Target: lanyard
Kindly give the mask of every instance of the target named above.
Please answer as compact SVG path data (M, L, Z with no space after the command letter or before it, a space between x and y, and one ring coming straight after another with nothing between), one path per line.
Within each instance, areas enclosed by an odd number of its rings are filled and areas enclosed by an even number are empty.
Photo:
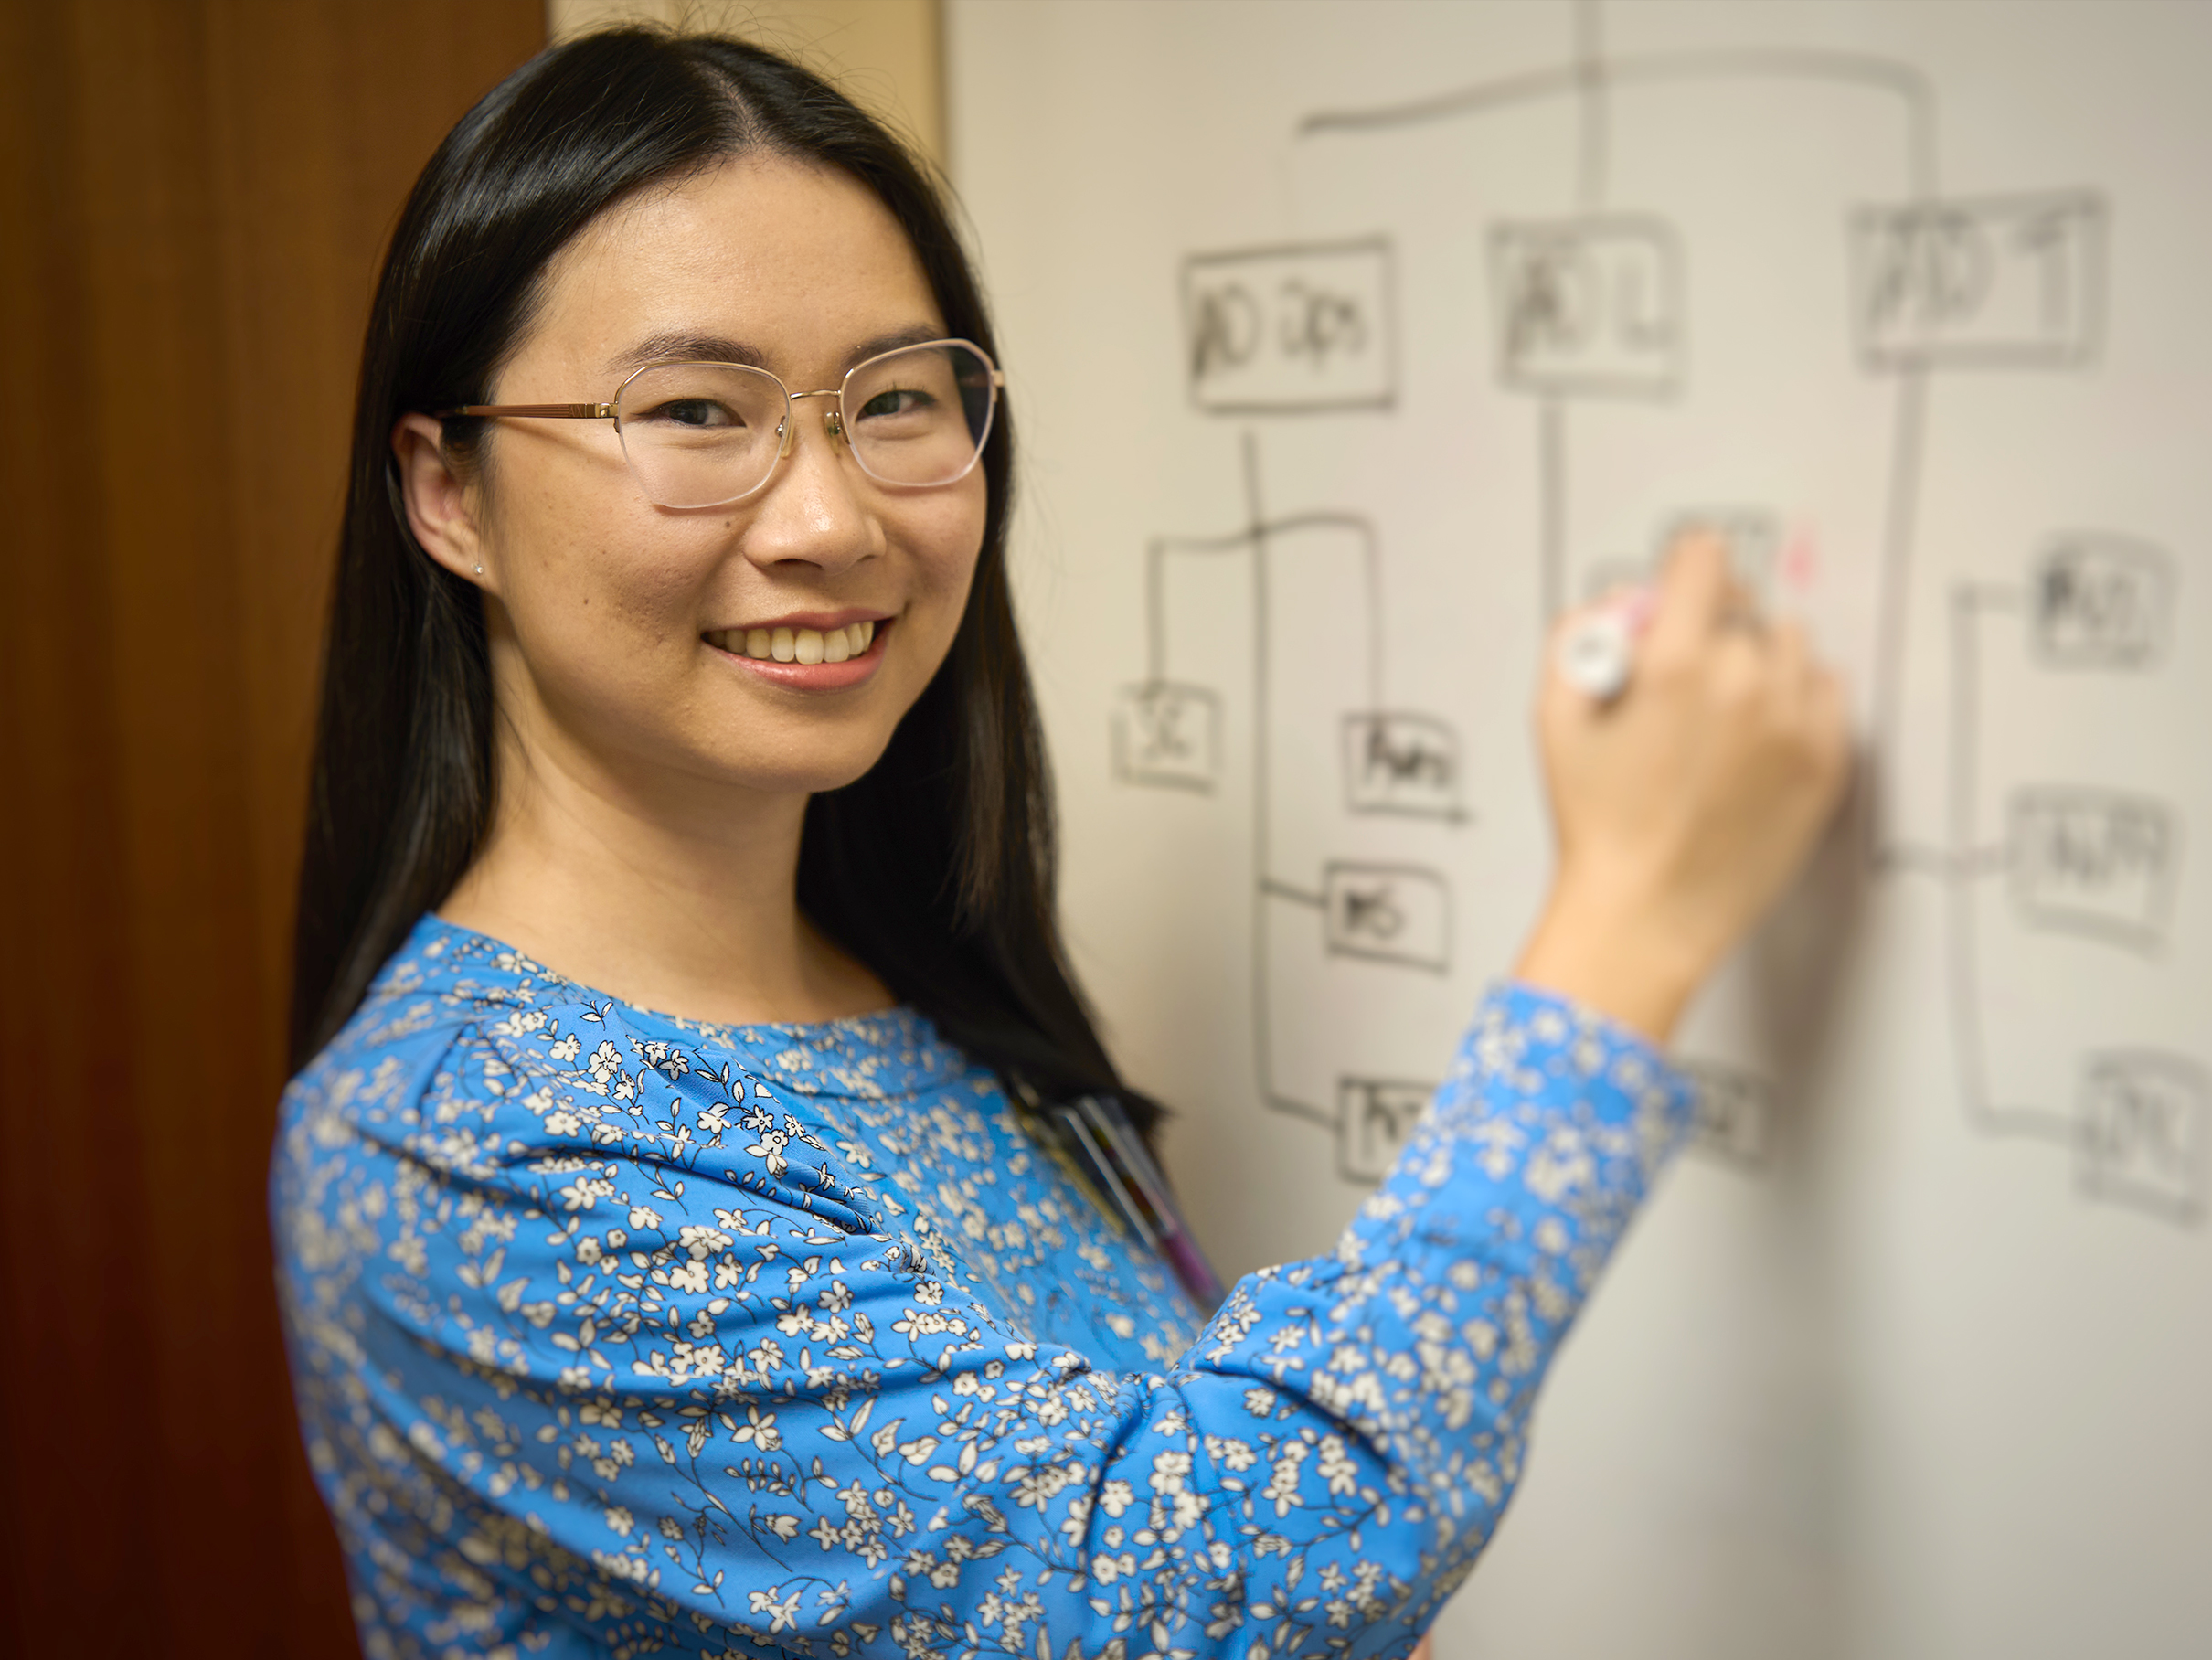
M1075 1183L1118 1229L1133 1234L1168 1266L1189 1298L1209 1315L1227 1295L1176 1208L1164 1179L1118 1100L1109 1096L1083 1096L1070 1102L1044 1102L1025 1087L1017 1087L1024 1117Z

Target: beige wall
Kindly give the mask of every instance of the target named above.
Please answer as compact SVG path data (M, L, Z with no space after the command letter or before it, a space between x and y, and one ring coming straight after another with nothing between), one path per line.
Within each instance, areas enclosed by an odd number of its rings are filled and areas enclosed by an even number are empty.
M548 32L556 39L633 18L651 19L684 27L728 31L781 50L837 82L847 95L909 137L920 150L942 167L945 162L941 47L941 0L547 0Z

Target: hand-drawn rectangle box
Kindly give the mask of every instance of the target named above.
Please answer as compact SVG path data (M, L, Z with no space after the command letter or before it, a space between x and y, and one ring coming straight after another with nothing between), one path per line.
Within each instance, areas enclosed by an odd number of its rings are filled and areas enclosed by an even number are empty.
M1875 370L1938 366L2075 368L2088 365L2098 349L2104 288L2105 207L2093 193L2071 191L1908 204L1859 210L1852 222L1856 331L1862 359Z
M1775 515L1764 509L1753 507L1707 507L1675 513L1660 526L1654 541L1651 570L1654 580L1664 569L1664 561L1678 538L1703 531L1719 537L1726 546L1733 574L1762 606L1771 603L1781 534Z
M1340 1175L1350 1180L1375 1182L1384 1176L1429 1107L1437 1087L1428 1082L1344 1077L1338 1080L1338 1127L1337 1163Z
M1746 1069L1720 1061L1691 1058L1677 1063L1697 1090L1696 1112L1691 1150L1747 1171L1762 1168L1769 1162L1775 1091L1771 1080Z
M1396 351L1391 250L1386 239L1270 248L1193 256L1185 261L1182 277L1187 370L1192 400L1202 410L1225 414L1283 413L1391 408L1396 398Z
M1215 692L1200 686L1165 682L1149 682L1121 688L1111 721L1115 775L1123 782L1210 793L1219 770L1219 701Z
M1586 602L1596 602L1623 589L1656 582L1676 541L1684 535L1702 531L1717 535L1726 544L1733 574L1762 606L1771 604L1781 546L1781 533L1776 516L1766 509L1737 506L1688 509L1672 513L1657 523L1647 559L1605 559L1593 561L1582 571L1581 592Z
M1353 812L1398 814L1461 821L1466 816L1460 802L1461 766L1457 733L1440 718L1402 712L1370 712L1345 716L1343 729L1346 807Z
M2154 1050L2114 1050L2089 1057L2078 1099L2077 1186L2087 1196L2135 1208L2183 1225L2196 1225L2205 1215L2208 1155L2212 1155L2212 1092L2204 1069L2189 1059Z
M2172 809L2156 800L2111 792L2067 787L2037 787L2016 791L2011 798L2008 861L2013 899L2026 920L2035 925L2077 932L2139 951L2155 951L2166 932L2180 851L2180 832Z
M1577 397L1665 398L1678 389L1686 335L1681 253L1674 229L1655 218L1604 216L1541 222L1507 222L1492 228L1490 248L1499 375L1504 385L1519 390Z
M2174 568L2169 557L2159 548L2126 537L2084 531L2058 538L2040 555L2033 578L2031 637L2037 659L2047 667L2137 670L2154 667L2164 658L2175 595Z
M1326 949L1332 953L1401 963L1439 972L1449 970L1451 905L1448 885L1439 873L1413 867L1333 862L1324 867L1324 904Z

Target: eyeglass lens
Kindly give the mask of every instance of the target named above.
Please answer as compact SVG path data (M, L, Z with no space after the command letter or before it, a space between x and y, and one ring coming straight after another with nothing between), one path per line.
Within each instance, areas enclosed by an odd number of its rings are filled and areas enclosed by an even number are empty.
M728 364L668 363L643 369L624 386L616 403L617 427L630 468L647 498L665 507L719 505L750 494L766 481L779 455L781 424L790 405L783 384L767 371ZM996 399L990 364L979 350L964 343L948 342L909 347L869 360L851 371L842 390L843 431L857 464L871 477L888 484L918 486L952 483L973 468L988 432Z

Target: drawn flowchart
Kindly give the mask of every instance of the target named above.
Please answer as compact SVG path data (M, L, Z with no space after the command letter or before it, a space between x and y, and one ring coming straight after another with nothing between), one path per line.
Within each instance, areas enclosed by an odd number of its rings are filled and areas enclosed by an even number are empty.
M2011 700L1990 699L1987 685L2001 655L2016 676L2103 678L2125 697L2153 696L2167 651L2175 565L2164 551L2132 537L2078 531L2055 537L2017 586L1962 582L1951 587L1949 850L1937 873L1947 886L1953 1040L1961 1094L1972 1123L1991 1134L2046 1140L2071 1152L2081 1193L2187 1226L2204 1219L2212 1094L2204 1065L2175 1048L2083 1040L2073 1077L2017 1096L1997 1082L1985 1015L1994 934L2010 936L2004 955L2016 959L2039 936L2097 965L2100 980L2159 972L2170 944L2185 857L2185 829L2178 807L2149 788L2050 778L2030 755L2028 775L2002 784L2002 829L1983 834L1984 752Z
M1907 673L1931 388L1951 375L2079 376L2096 368L2105 332L2113 212L2103 194L2070 181L1951 196L1940 188L1936 90L1908 62L1808 49L1606 53L1595 5L1582 5L1572 60L1400 104L1307 115L1287 140L1293 162L1335 145L1332 178L1385 182L1339 191L1372 212L1356 234L1189 253L1179 270L1184 380L1193 411L1236 431L1239 513L1225 529L1156 537L1144 551L1145 665L1111 710L1113 770L1122 784L1227 799L1227 779L1250 790L1252 1059L1264 1103L1331 1136L1342 1177L1375 1180L1422 1112L1434 1082L1377 1054L1331 1059L1310 1036L1326 1019L1315 963L1375 976L1446 975L1453 967L1457 870L1483 825L1457 709L1412 707L1393 696L1386 590L1401 558L1357 455L1433 425L1428 411L1473 389L1529 423L1526 564L1533 633L1575 599L1641 576L1684 524L1711 525L1728 537L1741 576L1777 609L1812 613L1857 665L1868 787L1857 835L1874 880L1930 879L1944 890L1951 1033L1962 1106L1976 1131L2047 1141L2069 1154L2081 1195L2186 1226L2202 1222L2212 1173L2212 1084L2188 1034L2077 1034L2068 1075L1998 1080L1987 1048L1994 932L2146 974L2162 972L2185 876L2186 812L2152 780L2109 779L2019 757L2020 776L1989 777L1992 663L2050 696L2093 685L2121 701L2158 699L2186 562L2159 534L2053 526L2012 584L1947 575L1951 613L1938 636L1950 690L1947 823L1917 837L1898 823L1892 779L1908 749ZM1633 198L1620 188L1621 159L1646 98L1717 87L1820 90L1863 112L1870 161L1805 160L1786 212L1718 214L1660 161L1643 161ZM1480 261L1432 271L1435 233L1392 211L1385 170L1343 147L1382 137L1401 144L1563 109L1570 199L1548 212L1470 192L1464 208ZM1794 369L1859 435L1816 476L1768 431L1732 355L1699 338L1699 295L1751 293L1767 261L1821 272L1787 325ZM1771 1156L1778 1070L1720 1022L1691 1041L1706 1154L1753 1172ZM1246 573L1250 676L1236 688L1207 677L1208 654L1177 647L1177 573L1226 559ZM1278 447L1311 457L1314 431L1345 434L1341 467L1297 469L1297 510L1270 503ZM1409 283L1460 308L1462 334L1407 338ZM1711 451L1749 455L1735 471L1669 459L1677 428Z

